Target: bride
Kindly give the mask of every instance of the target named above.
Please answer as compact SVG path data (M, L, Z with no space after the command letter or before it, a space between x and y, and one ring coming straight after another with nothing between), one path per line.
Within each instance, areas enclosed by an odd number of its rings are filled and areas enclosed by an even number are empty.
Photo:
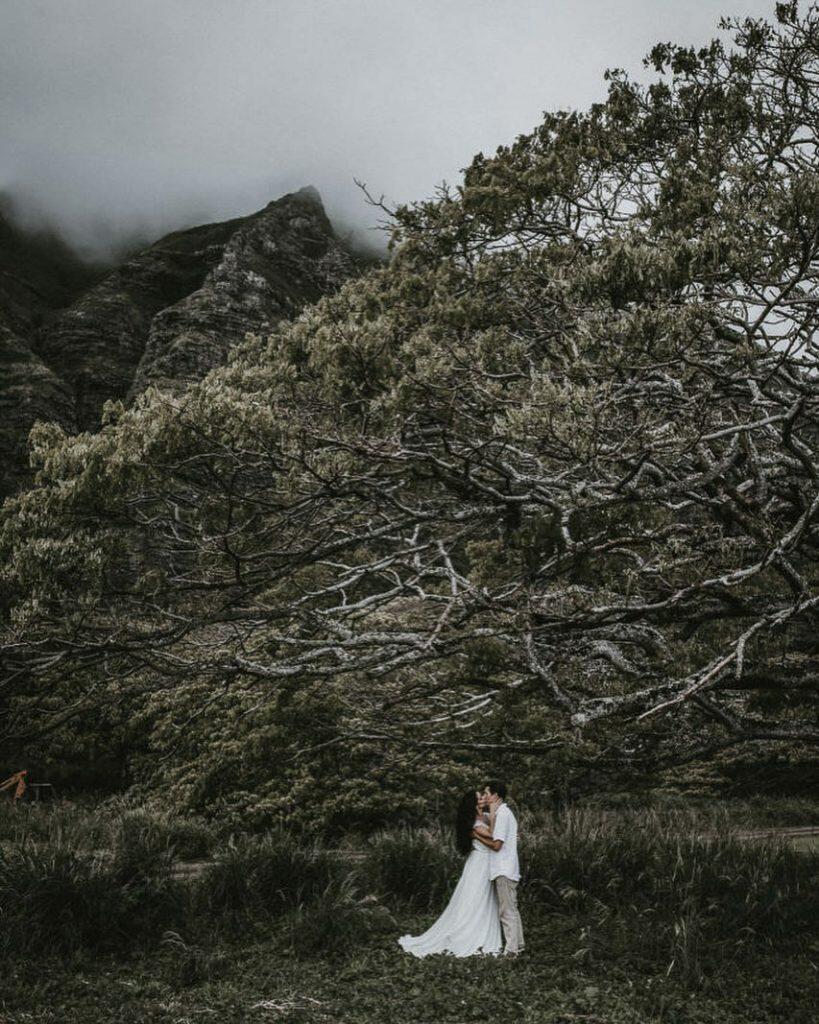
M418 957L447 952L462 957L478 954L499 954L502 948L502 940L497 899L489 874L490 850L479 837L491 838L494 812L490 813L488 828L479 809L484 797L479 792L469 791L462 797L457 810L455 829L456 846L467 857L459 880L450 900L443 912L427 931L418 936L404 935L397 940L404 950Z

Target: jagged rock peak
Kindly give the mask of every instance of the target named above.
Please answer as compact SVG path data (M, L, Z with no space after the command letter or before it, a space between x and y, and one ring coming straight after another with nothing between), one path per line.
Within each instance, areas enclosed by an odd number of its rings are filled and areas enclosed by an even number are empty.
M131 397L151 384L174 390L199 377L226 359L227 351L249 332L265 333L281 320L292 316L303 306L336 289L358 267L355 258L336 237L316 189L308 187L268 204L264 209L244 219L226 243L220 255L208 271L198 289L154 315L142 358L134 376Z

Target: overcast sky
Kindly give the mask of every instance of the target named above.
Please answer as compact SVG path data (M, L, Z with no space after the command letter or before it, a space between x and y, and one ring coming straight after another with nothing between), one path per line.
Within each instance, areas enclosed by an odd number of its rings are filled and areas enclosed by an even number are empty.
M618 65L642 76L641 58L659 39L700 45L715 34L719 14L770 16L774 0L0 0L0 191L13 195L28 213L45 217L82 246L99 248L136 234L153 237L174 227L251 212L281 194L309 183L318 188L332 217L365 227L375 219L352 181L355 176L394 202L424 197L443 179L454 182L476 151L488 152L534 126L545 109L584 107L605 95L604 68Z

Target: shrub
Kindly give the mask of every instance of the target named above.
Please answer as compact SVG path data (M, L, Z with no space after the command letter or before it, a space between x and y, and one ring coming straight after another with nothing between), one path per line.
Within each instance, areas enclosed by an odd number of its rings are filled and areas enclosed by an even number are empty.
M290 947L296 955L308 956L317 954L336 955L352 949L358 949L374 936L396 928L395 921L384 906L372 895L362 897L357 893L354 881L349 877L333 882L309 904L301 904L290 912L285 923Z
M275 832L263 837L249 837L232 842L221 854L217 862L209 866L199 882L198 891L200 904L204 912L222 917L229 926L239 925L251 917L278 915L302 903L310 902L325 891L335 875L333 859L329 852L317 844L299 840L285 832Z
M169 878L174 856L174 850L170 843L167 829L148 813L136 811L124 814L113 820L110 827L109 844L112 874L123 884L142 881L151 878Z
M98 857L85 857L59 843L18 849L12 854L0 857L0 954L15 955L28 952L67 954L80 950L111 951L126 948L140 942L151 941L185 911L184 889L167 879L143 878L139 881L123 881L110 862Z
M209 856L215 844L216 839L213 827L202 820L149 809L115 806L103 813L103 833L96 837L97 844L115 849L125 844L134 844L146 859L171 860L192 860Z
M456 883L463 865L463 858L455 852L450 836L442 830L429 831L420 829L405 828L392 832L381 832L371 838L361 869L362 875L380 896L422 909L445 905Z
M177 858L181 860L195 860L207 858L213 850L216 843L216 835L213 826L201 819L190 817L170 817L167 821L167 828L168 840L173 849Z

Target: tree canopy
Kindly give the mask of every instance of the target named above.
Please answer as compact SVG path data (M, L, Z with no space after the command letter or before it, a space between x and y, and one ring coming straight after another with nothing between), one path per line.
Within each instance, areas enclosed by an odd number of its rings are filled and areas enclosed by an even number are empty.
M573 744L612 764L661 764L697 758L745 741L816 744L819 509L819 393L816 376L819 251L819 13L778 3L774 22L725 20L724 35L700 50L660 43L646 59L648 85L611 70L607 100L586 110L549 113L532 133L471 162L459 186L442 186L434 198L388 211L393 227L390 259L263 338L248 338L224 366L178 396L150 389L130 408L110 403L100 432L70 436L42 423L31 434L37 485L4 504L2 525L3 731L20 742L132 694L167 696L196 681L195 714L205 715L222 692L251 683L263 699L324 699L337 710L313 746L364 741L437 749L549 752Z

